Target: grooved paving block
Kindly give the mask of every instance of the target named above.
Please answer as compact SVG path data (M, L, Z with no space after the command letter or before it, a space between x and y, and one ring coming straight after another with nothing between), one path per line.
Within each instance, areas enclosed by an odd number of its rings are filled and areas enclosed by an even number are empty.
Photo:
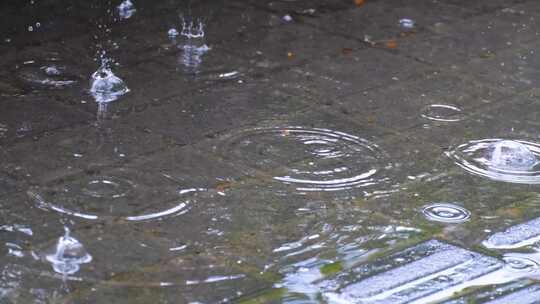
M345 286L338 289L338 293L327 293L326 296L330 299L347 303L411 303L417 301L438 301L450 297L455 293L474 284L472 281L501 268L503 264L495 258L490 257L458 247L435 240L430 240L401 252L391 255L373 263L356 268L351 273L353 281Z
M525 304L536 304L540 303L540 285L535 285L530 287L525 288L510 294L488 302L485 304L512 304L516 303Z
M507 249L512 249L534 244L540 240L540 217L530 221L510 227L503 231L494 234L487 238L483 243L484 246L488 248Z

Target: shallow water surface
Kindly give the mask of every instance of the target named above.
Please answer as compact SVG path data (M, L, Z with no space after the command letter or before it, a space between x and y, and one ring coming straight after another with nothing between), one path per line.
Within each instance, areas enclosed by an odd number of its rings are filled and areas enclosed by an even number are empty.
M539 95L534 83L540 76L537 55L539 1L396 1L300 0L162 1L122 0L105 2L27 0L0 3L0 98L0 303L537 303L540 292L540 174Z

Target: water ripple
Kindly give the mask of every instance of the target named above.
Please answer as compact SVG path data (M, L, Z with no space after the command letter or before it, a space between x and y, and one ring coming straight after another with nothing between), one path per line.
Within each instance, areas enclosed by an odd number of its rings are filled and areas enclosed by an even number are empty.
M375 185L386 179L381 173L385 166L381 165L386 155L377 145L363 138L341 132L325 129L298 127L286 127L282 128L258 128L245 131L228 140L225 144L225 153L242 160L251 166L281 165L297 158L295 162L287 165L290 169L287 175L273 176L274 180L295 186L297 191L303 192L316 191L337 191Z
M461 109L457 107L452 105L440 104L433 104L426 107L422 110L421 116L427 119L440 122L457 122L463 120L465 116L464 115Z
M126 178L117 176L104 176L87 177L74 181L53 186L31 188L27 193L32 202L41 209L57 212L62 214L89 220L105 220L109 219L135 222L155 220L184 214L189 211L193 196L198 192L205 189L194 188L177 190L172 193L163 193L169 198L157 199L148 196L148 186Z
M422 209L422 213L430 220L435 221L447 223L461 223L466 221L470 219L471 213L463 207L457 205L446 203L437 203L426 206Z
M474 140L458 146L450 150L447 154L460 167L473 174L504 182L528 184L540 184L540 170L538 167L538 160L540 156L540 144L521 140L482 139L483 140Z

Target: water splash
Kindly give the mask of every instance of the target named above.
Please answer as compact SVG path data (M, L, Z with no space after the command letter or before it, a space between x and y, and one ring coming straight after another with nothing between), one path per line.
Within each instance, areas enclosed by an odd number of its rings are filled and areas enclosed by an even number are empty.
M70 230L65 226L65 235L59 238L57 243L53 249L53 253L45 255L45 259L52 264L54 271L63 275L70 275L80 271L80 265L91 262L92 261L92 257L86 250L82 244L76 239L70 235Z
M175 27L168 30L168 35L178 48L182 50L182 53L178 60L179 64L183 65L186 73L197 73L199 67L203 61L202 57L211 49L205 42L205 36L204 25L202 21L195 22L191 21L189 22L182 18L182 28L179 34ZM178 36L180 36L180 41L176 41Z
M121 19L128 19L134 15L136 11L136 9L132 1L128 0L124 0L117 8L118 12L118 16L119 15Z
M491 144L488 148L488 157L490 166L500 169L506 170L506 169L510 170L521 169L528 170L534 167L538 162L537 158L527 146L519 142L508 140L503 140Z
M527 273L537 272L540 267L540 265L538 261L526 254L509 253L504 255L503 259L506 264L507 269L512 272Z
M426 206L422 209L422 213L430 220L435 221L447 223L461 223L469 220L471 215L469 211L462 207L454 204L444 203L437 203Z
M497 139L484 139L482 140L474 140L458 146L446 153L460 167L473 174L504 182L528 184L540 184L540 171L537 167L540 154L540 144L519 140L514 141Z
M98 70L92 74L92 76L90 92L94 98L98 103L105 103L114 101L130 91L123 81L113 73L109 66L109 60L102 58L102 63Z

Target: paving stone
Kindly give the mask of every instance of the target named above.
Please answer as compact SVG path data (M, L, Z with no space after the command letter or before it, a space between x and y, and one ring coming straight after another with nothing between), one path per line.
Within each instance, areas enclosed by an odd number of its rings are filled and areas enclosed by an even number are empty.
M488 248L503 249L513 249L536 244L540 238L540 230L538 227L540 222L540 218L537 218L530 221L510 227L503 231L494 234L488 237L483 243L484 246Z
M540 298L540 287L537 285L533 285L535 286L528 287L496 299L486 303L493 304L505 304L516 303L531 304L538 303L538 299Z
M336 281L339 294L329 293L324 294L329 299L352 302L367 301L375 303L405 303L422 300L438 301L451 296L454 292L462 290L469 286L472 280L477 279L501 268L503 264L495 259L454 246L436 241L429 241L406 250L370 264L353 269L349 278Z

